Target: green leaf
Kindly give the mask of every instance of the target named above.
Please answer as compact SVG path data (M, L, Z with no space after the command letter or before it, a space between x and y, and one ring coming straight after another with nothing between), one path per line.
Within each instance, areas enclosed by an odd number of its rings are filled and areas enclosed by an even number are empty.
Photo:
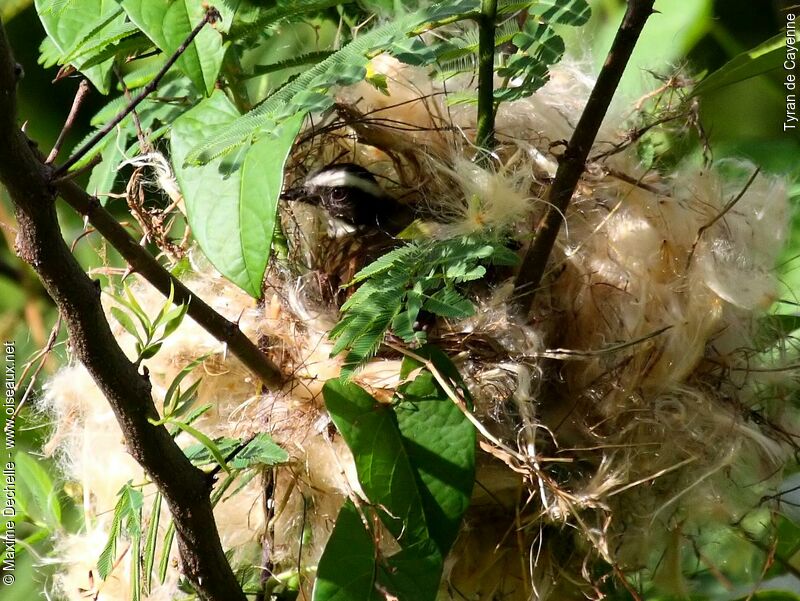
M125 158L124 150L127 144L128 134L123 127L117 127L115 135L110 136L103 144L103 149L101 153L101 162L93 168L86 191L97 197L105 197L112 191L118 172L119 165Z
M166 580L167 573L170 562L170 555L171 549L175 536L175 525L171 519L169 525L163 539L162 547L162 555L159 564L158 574L159 576L159 581L162 585Z
M139 355L137 361L147 360L155 356L160 350L162 346L162 342L158 342L153 344L149 344L143 347L139 351Z
M150 593L152 574L155 559L158 530L160 519L162 497L160 492L155 492L147 530L143 555L142 584L145 592Z
M273 466L287 462L289 458L288 453L274 442L268 434L262 433L257 435L244 446L229 462L230 467L234 469L243 469L257 465ZM184 454L196 465L207 465L217 461L203 444L194 444L184 448ZM242 444L242 440L224 437L214 441L221 455L227 457Z
M166 338L176 331L180 326L188 311L190 299L185 305L179 305L175 307L165 315L162 321L164 328L162 338Z
M120 296L114 298L119 302L123 304L131 310L140 322L146 333L148 334L152 333L152 323L147 314L138 302L131 290L126 284L123 289L124 299Z
M328 89L344 80L352 83L352 69L365 66L368 54L379 48L387 47L394 40L405 36L408 31L423 20L423 12L417 12L394 20L364 34L293 80L267 99L263 104L232 122L230 126L204 138L188 153L186 160L191 163L204 163L226 154L236 147L249 143L263 135L286 117L323 107L322 95L328 106L334 101L326 95Z
M101 579L105 580L113 568L116 558L116 545L117 539L126 534L132 539L141 535L141 511L143 503L143 494L128 483L118 492L119 498L114 509L113 518L108 540L97 562L98 573Z
M235 469L242 469L257 465L272 466L286 463L289 459L289 455L286 451L276 444L268 434L264 433L260 433L253 438L230 462L231 467Z
M262 34L266 29L284 21L293 20L308 14L318 13L338 5L352 4L352 0L296 0L291 2L282 3L253 13L253 18L238 22L230 29L230 36L233 40L252 35Z
M111 307L110 311L113 317L122 325L125 330L141 344L143 342L139 334L138 329L128 313L118 307Z
M373 511L368 507L363 507L364 519L351 500L347 500L338 514L335 526L319 563L311 601L384 601L388 598L413 601L434 601L437 595L442 572L442 558L432 541L426 540L414 544L385 559L375 547L375 534L369 531L363 520L371 520Z
M380 403L357 385L337 378L326 382L322 390L326 406L335 424L354 456L359 480L365 493L373 505L381 508L381 520L403 548L430 538L414 474L391 407Z
M94 31L107 26L117 27L124 19L124 15L120 13L118 3L112 0L71 0L67 2L60 0L36 0L35 4L39 17L48 36L62 57L75 48L89 35ZM102 94L108 94L110 87L110 77L113 61L109 59L103 63L84 70L83 73Z
M131 535L131 541L130 554L136 559L131 562L129 575L130 579L130 597L131 601L140 601L142 585L141 576L141 565L140 561L141 551L141 534Z
M312 601L380 601L384 599L375 588L376 570L375 560L376 552L372 534L366 529L357 510L352 501L348 499L340 510L332 533L319 562L312 595Z
M80 69L83 70L101 64L110 59L125 60L129 57L148 52L153 48L150 40L140 33L136 27L128 22L123 25L134 27L134 33L119 37L123 32L119 31L110 33L116 39L104 40L91 49L90 53L80 55Z
M49 475L42 465L27 454L21 451L16 451L14 458L17 469L16 503L21 514L25 514L29 520L40 526L53 530L60 527L62 518L61 507L58 498L58 491Z
M427 297L422 308L434 314L447 318L460 319L473 315L475 311L473 303L455 290L451 288L443 288L431 296Z
M417 601L434 601L437 597L442 574L443 562L442 556L432 541L426 539L387 558L386 565L378 564L379 569L377 578L384 588L394 593L397 599L403 600L407 599Z
M755 47L737 56L717 70L710 74L694 87L689 97L707 94L750 78L756 77L781 68L786 57L786 35L782 33L769 39Z
M104 62L114 57L114 52L110 53L106 51L109 47L113 47L122 40L137 33L139 29L124 18L124 13L120 10L117 14L111 13L106 20L91 31L62 57L62 62L74 64L81 69Z
M201 356L193 360L182 368L170 383L164 395L164 402L165 412L171 413L177 404L180 385L187 376L211 354L206 353ZM202 381L199 378L197 382Z
M475 458L476 436L475 429L463 413L441 388L429 371L423 370L412 382L402 385L397 392L402 401L395 407L399 427L410 461L420 480L420 491L429 531L442 556L446 556L457 536L463 515L468 508L475 477ZM405 373L422 366L417 362L406 357L403 367ZM418 350L423 356L430 355L428 347Z
M486 270L481 264L509 264L516 261L516 256L504 246L502 236L486 234L443 240L413 242L389 252L361 270L352 281L361 285L341 308L342 318L328 334L335 342L331 355L349 349L344 368L349 373L375 353L390 325L396 334L409 343L422 343L425 339L424 332L415 332L413 328L421 308L443 317L462 318L472 315L474 310L473 304L457 290L456 284L483 277Z
M254 297L261 296L261 284L269 257L279 196L281 189L284 165L303 120L299 114L286 121L278 130L232 156L199 166L184 164L189 150L215 129L227 129L238 116L236 109L222 92L217 92L175 121L171 137L172 162L186 203L188 218L194 235L207 257L222 274Z
M185 41L190 33L205 17L204 3L187 0L122 0L121 4L131 20L168 56L173 54ZM209 95L213 92L222 63L226 48L223 44L221 33L208 23L178 59L176 65L191 80L197 91Z
M194 382L184 391L180 391L175 400L174 406L169 412L169 416L172 418L177 418L182 416L194 406L194 404L197 400L197 391L203 380L199 379Z
M164 423L174 425L179 429L185 432L194 438L207 449L217 463L225 472L230 473L230 468L227 464L223 454L215 442L202 432L184 422L167 418Z
M323 50L321 51L314 51L291 57L285 59L274 63L256 65L252 68L251 72L246 75L247 78L259 76L297 67L316 64L329 57L334 51Z
M586 24L591 16L591 9L586 0L538 0L535 2L531 2L528 10L530 14L539 15L548 22L576 26L580 26Z

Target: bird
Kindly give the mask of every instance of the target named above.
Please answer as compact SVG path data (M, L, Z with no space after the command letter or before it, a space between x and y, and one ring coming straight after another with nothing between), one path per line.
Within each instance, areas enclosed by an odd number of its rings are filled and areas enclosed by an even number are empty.
M283 192L280 198L288 202L299 202L320 208L327 220L326 232L313 243L311 271L316 271L323 282L323 299L339 307L355 289L343 289L353 278L359 270L399 244L397 236L413 222L415 215L409 206L395 199L382 188L374 174L365 167L351 163L337 163L323 168L308 175L301 184Z

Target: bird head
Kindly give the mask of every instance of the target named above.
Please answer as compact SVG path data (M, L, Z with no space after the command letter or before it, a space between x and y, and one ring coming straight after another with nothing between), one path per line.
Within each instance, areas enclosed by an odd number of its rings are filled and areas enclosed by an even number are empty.
M350 163L342 163L329 166L309 175L300 187L285 192L281 197L285 200L302 202L322 208L331 218L342 222L351 229L361 230L376 229L393 236L410 224L413 219L413 214L409 207L399 202L384 191L373 174L363 167Z

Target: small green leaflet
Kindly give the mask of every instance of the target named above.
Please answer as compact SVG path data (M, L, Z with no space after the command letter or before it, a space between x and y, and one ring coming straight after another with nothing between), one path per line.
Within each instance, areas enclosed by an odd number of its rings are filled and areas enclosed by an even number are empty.
M233 469L243 469L258 465L272 466L287 462L289 458L288 453L274 442L268 434L262 433L257 435L240 449L238 453L228 461L228 466ZM195 443L185 448L184 453L194 464L199 466L215 463L215 459L210 450L200 443ZM221 438L214 441L222 455L226 457L232 453L236 448L243 444L241 440L230 438Z
M117 539L125 536L132 541L141 539L141 528L143 497L142 492L132 486L129 481L119 492L119 498L114 510L112 524L108 540L97 561L98 573L101 579L105 580L111 572L116 560Z
M230 280L254 297L261 296L261 284L269 257L283 175L283 167L303 121L305 114L299 113L286 120L280 128L249 146L240 148L236 153L200 166L185 164L187 153L211 132L224 130L240 116L223 92L218 91L176 120L171 135L171 150L173 167L186 203L188 219L195 237L203 251L215 267Z
M356 275L352 283L362 284L342 307L342 317L328 335L335 341L332 356L347 350L344 367L345 373L349 373L375 354L388 329L408 343L418 345L425 342L425 333L414 328L422 311L448 319L462 319L474 313L473 303L460 292L457 285L483 277L487 264L503 265L514 264L516 257L505 246L502 238L476 235L445 240L415 241L391 251L363 269Z

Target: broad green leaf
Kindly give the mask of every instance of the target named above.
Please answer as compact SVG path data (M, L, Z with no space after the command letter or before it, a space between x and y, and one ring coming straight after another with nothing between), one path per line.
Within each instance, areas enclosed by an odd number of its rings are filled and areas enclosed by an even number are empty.
M58 492L44 467L27 454L21 451L16 451L15 458L17 479L16 494L16 501L18 509L28 517L30 521L52 530L58 528L61 524L61 508L58 498Z
M191 0L122 0L121 4L131 20L168 56L172 55L185 41L191 32L205 17L204 3ZM214 89L226 48L223 44L221 32L208 23L178 59L176 64L180 70L188 76L199 93L210 95ZM230 19L230 13L226 13L222 17Z
M438 592L443 563L441 556L433 542L428 539L419 542L387 558L382 556L375 547L375 534L368 530L364 522L372 519L373 511L369 506L362 507L363 517L351 500L347 500L338 514L335 526L320 560L311 601L384 601L389 598L404 601L434 601Z
M327 381L322 390L326 406L334 422L354 456L359 480L366 495L374 506L382 508L381 519L403 548L429 538L421 501L414 474L393 412L390 406L380 403L357 385L337 379Z
M456 405L444 392L428 370L423 370L413 381L400 387L397 393L402 400L395 409L404 444L413 468L417 473L421 481L420 491L429 531L442 556L446 556L457 536L463 515L469 505L475 477L475 458L476 436L474 427ZM403 367L404 373L422 366L416 361L406 358ZM422 355L428 355L428 349L424 348L419 351Z
M379 562L377 579L384 589L391 591L399 600L428 601L435 601L439 590L439 584L442 575L443 557L432 540L422 541L387 558L385 564Z
M737 83L781 68L786 57L786 35L782 33L737 56L717 70L710 74L697 84L691 93L691 96L705 95L720 89Z
M366 529L357 510L352 501L347 500L338 514L335 526L319 562L311 601L382 601L382 597L375 587L376 571L373 535Z
M36 0L35 4L39 17L48 36L63 57L83 42L84 38L100 28L120 26L125 16L120 12L118 3L113 0L72 0L65 2L58 0ZM102 64L86 69L83 73L102 94L108 94L110 87L110 77L113 60L109 59Z
M172 161L186 204L188 218L194 235L207 257L222 274L254 297L260 296L262 279L268 262L283 174L283 167L303 120L303 115L296 115L285 122L281 128L232 156L199 166L185 165L187 153L212 131L226 128L239 117L236 109L222 92L217 92L175 121L171 137Z
M105 52L109 47L113 47L122 40L137 33L138 29L136 25L127 21L121 9L117 14L111 13L107 20L91 31L62 57L63 62L74 64L81 69L101 63L114 57L114 53Z

